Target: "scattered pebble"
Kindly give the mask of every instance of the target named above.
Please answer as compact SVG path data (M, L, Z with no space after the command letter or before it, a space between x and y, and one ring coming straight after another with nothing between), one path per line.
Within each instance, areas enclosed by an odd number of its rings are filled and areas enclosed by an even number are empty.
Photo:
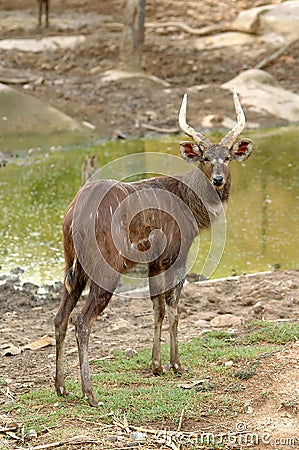
M142 432L136 431L132 433L131 436L132 439L140 441L141 440L145 440L147 438L147 434Z
M30 440L34 439L38 437L36 430L32 429L31 429L25 434L24 439L26 440Z
M125 354L127 358L132 358L134 356L138 355L138 352L134 349L130 348L132 347L127 347L125 350Z
M230 361L226 361L224 365L228 368L233 366L234 364L234 363L231 359Z

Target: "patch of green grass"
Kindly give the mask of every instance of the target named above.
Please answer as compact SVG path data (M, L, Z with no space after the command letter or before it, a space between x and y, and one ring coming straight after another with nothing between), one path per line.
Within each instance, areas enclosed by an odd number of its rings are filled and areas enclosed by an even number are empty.
M276 323L264 321L251 321L246 327L246 334L241 338L241 342L248 344L254 344L264 342L268 343L272 343L282 345L288 343L286 342L294 341L299 339L299 324L290 322L282 323Z
M70 423L80 431L82 421L96 423L97 421L110 423L115 416L121 417L126 416L130 424L145 425L151 423L168 423L177 428L182 410L184 410L184 418L196 420L200 415L228 417L238 408L239 396L245 389L247 380L253 376L258 375L259 367L262 362L261 355L270 354L286 343L294 340L298 335L299 328L298 324L285 323L281 324L262 322L253 322L238 335L223 331L211 331L189 342L180 344L180 352L182 356L182 363L189 367L189 372L181 376L169 372L159 377L152 376L149 367L151 355L150 349L143 350L131 358L127 358L123 352L115 352L113 360L92 361L93 372L98 371L92 378L94 389L97 396L104 404L101 408L91 408L81 396L81 385L79 380L66 380L70 395L66 398L58 397L53 388L36 389L19 397L18 401L5 406L4 411L13 412L18 422L23 423L26 430L33 428L38 431L60 424L61 429L56 431L59 435ZM162 345L163 362L169 361L169 345ZM226 367L225 362L229 360L239 363ZM262 391L261 396L267 396L268 392ZM239 364L246 369L241 372ZM186 388L192 383L194 387Z

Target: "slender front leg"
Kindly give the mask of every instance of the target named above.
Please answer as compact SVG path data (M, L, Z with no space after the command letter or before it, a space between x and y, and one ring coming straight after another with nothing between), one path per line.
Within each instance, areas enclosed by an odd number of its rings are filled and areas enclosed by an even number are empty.
M92 282L89 295L85 305L77 317L76 330L76 336L77 340L81 375L81 379L83 396L87 398L91 406L98 406L99 404L94 395L91 383L88 356L88 349L89 339L92 327L97 317L105 308L108 304L113 293L106 291Z
M178 305L180 293L183 285L183 281L175 287L167 292L165 296L166 300L168 316L169 327L170 339L170 365L174 372L181 374L185 371L184 370L180 362L179 356L178 343L178 333L177 335L178 328L179 316L178 309Z
M167 305L168 309L169 332L170 334L170 365L172 369L173 369L175 373L183 373L184 371L180 362L179 356L178 345L178 338L177 333L179 316L178 313L178 309L177 305Z
M165 303L164 296L162 293L161 295L153 297L152 298L154 313L154 334L152 354L152 370L155 375L161 375L163 372L163 368L161 362L161 354L160 350L161 338L162 325L165 314Z

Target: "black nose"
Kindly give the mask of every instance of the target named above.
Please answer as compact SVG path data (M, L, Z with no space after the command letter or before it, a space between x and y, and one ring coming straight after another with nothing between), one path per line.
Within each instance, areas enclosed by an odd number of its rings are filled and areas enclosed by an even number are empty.
M223 183L223 176L221 175L216 175L213 179L213 184L216 186L221 186Z

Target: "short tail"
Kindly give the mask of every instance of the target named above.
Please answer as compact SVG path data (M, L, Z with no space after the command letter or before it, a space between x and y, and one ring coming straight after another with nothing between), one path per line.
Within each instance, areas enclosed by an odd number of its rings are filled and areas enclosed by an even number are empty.
M69 294L70 294L75 290L77 283L77 275L78 277L77 270L77 260L75 256L73 264L67 271L65 275L64 283L65 287Z

